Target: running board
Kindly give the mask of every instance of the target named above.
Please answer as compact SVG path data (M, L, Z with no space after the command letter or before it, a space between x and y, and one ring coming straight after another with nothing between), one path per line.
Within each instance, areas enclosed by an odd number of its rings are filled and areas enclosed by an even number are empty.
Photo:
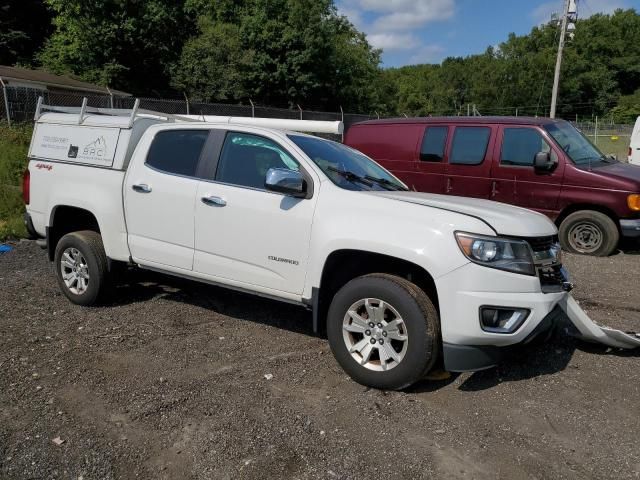
M592 321L571 295L566 294L559 304L579 332L579 338L591 342L597 342L614 348L631 349L640 347L640 333L632 332L626 332L608 327L601 326Z

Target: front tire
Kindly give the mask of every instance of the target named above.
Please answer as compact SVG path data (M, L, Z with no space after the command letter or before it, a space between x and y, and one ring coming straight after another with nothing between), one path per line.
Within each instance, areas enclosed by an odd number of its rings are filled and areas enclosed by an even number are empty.
M613 220L608 216L598 211L586 210L581 210L573 213L567 216L561 223L559 230L560 241L563 249L573 253L597 256L607 256L613 253L617 247L620 235L617 227Z
M96 304L107 287L108 263L102 240L99 233L92 231L80 231L70 233L62 237L56 247L54 259L57 280L62 291L71 302L78 305L87 306Z
M351 280L338 291L330 306L327 322L327 332L330 346L336 359L343 369L357 382L363 385L381 389L401 390L420 380L432 368L438 357L440 349L440 326L437 311L428 296L416 285L400 277L386 274L371 274Z

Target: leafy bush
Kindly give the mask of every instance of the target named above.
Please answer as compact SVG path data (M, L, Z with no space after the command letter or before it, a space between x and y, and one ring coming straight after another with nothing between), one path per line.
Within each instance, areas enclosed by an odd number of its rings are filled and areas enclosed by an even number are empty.
M26 232L22 220L24 208L21 196L21 181L22 175L27 165L27 153L32 131L31 125L17 125L10 128L5 124L0 124L0 241L10 238L17 238L25 236Z

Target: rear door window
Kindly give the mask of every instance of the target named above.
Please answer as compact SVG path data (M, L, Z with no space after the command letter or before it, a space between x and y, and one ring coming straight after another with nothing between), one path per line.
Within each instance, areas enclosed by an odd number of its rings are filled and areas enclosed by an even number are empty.
M432 127L428 127L425 131L422 142L420 154L420 160L428 162L440 162L443 160L444 156L448 127L444 126L436 126Z
M146 160L146 164L157 170L171 174L191 177L195 178L202 150L209 134L209 130L180 130L171 130L161 131L156 134L150 147Z
M530 128L504 128L502 148L500 163L504 166L534 166L535 155L540 152L551 152L550 146L536 129Z
M456 127L454 133L449 161L450 164L471 165L478 165L482 163L485 157L491 132L490 127L477 127Z

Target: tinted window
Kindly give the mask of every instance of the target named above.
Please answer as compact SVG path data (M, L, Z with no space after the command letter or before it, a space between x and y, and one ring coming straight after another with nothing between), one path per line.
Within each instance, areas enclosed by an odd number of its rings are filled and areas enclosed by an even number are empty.
M438 162L443 160L445 147L448 128L446 127L430 127L426 129L422 142L420 158L423 161Z
M505 128L504 131L501 158L500 162L504 165L527 166L533 166L536 153L542 152L550 152L550 147L537 130L530 128Z
M271 168L279 168L295 170L299 170L299 165L291 156L276 143L266 138L249 134L229 132L227 136L223 147L216 174L216 180L221 182L248 187L264 189L267 170Z
M454 164L458 164L477 165L483 162L486 152L491 130L487 127L457 127L455 130L452 145L449 163Z
M158 132L154 138L148 153L146 163L152 167L168 173L189 176L196 176L196 172L201 152L209 133L209 130L171 130Z

